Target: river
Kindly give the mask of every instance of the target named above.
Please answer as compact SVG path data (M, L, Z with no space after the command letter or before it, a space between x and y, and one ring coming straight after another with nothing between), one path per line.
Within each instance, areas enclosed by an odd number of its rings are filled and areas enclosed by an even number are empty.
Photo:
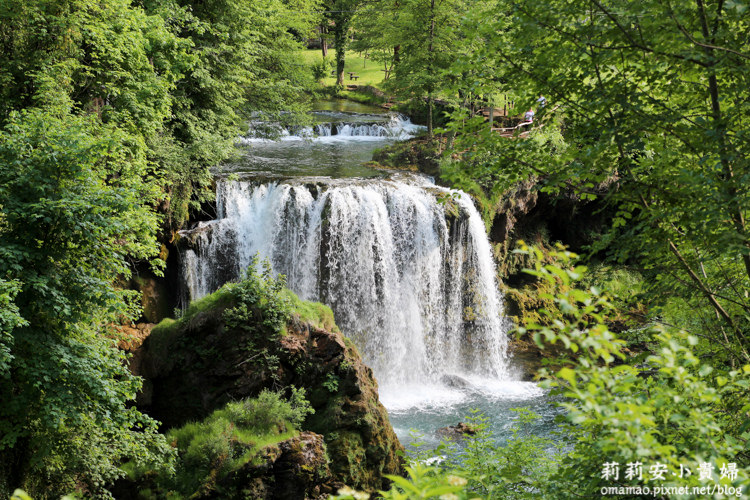
M314 126L282 131L279 140L266 140L249 136L241 140L242 159L217 171L217 218L196 228L195 247L183 255L183 285L186 298L193 300L212 292L227 281L237 278L256 253L270 260L275 271L286 275L288 286L304 299L321 301L331 306L342 331L354 340L379 382L381 400L401 441L408 444L413 429L430 445L437 445L436 429L465 420L471 409L480 409L490 420L490 427L501 440L514 420L513 408L527 407L542 417L523 432L549 434L558 411L537 384L521 381L508 350L509 322L504 315L491 248L481 219L468 194L436 186L431 179L418 174L385 172L365 165L376 149L413 136L423 129L402 116L347 101L327 101L316 104Z

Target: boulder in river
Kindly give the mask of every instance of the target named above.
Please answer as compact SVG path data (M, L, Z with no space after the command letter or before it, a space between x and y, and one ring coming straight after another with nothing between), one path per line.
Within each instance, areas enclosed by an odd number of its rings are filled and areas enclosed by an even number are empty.
M474 436L478 431L470 425L461 422L456 425L444 427L437 430L437 435L443 438L453 441L460 441L469 436Z
M472 388L472 384L466 379L458 375L452 374L444 374L440 380L443 384L449 387L461 389L468 389Z

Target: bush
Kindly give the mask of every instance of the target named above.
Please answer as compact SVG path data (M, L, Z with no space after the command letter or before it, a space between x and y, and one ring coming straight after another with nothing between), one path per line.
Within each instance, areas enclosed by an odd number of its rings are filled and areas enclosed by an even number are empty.
M526 409L516 409L518 417L511 427L511 436L500 446L486 424L488 419L476 411L468 420L470 426L477 432L467 437L463 443L444 442L436 450L420 451L421 441L415 441L416 451L412 454L406 477L387 476L394 483L389 490L378 492L383 499L404 500L437 498L454 500L477 499L533 499L540 498L550 478L556 469L561 450L551 439L526 435L523 429L538 416ZM343 487L335 500L357 500L369 498L367 494ZM436 465L427 465L437 457L442 457Z
M295 428L299 428L308 414L315 413L308 402L304 399L305 390L292 387L290 400L283 400L278 393L265 390L256 398L228 404L225 411L230 420L239 427L251 429L256 432L267 432L272 431L274 426L284 426L287 422Z
M314 412L306 400L304 389L290 388L290 398L285 399L280 393L264 390L258 397L230 403L223 408L215 411L203 421L191 423L169 432L166 437L179 450L174 476L161 475L156 481L166 495L168 491L191 495L199 491L209 492L215 483L254 458L262 447L290 438L300 427L307 415Z
M284 290L286 282L284 275L274 276L270 263L265 259L260 267L257 254L252 260L243 280L237 283L230 285L229 289L236 302L235 306L226 310L223 317L224 321L228 328L243 330L251 334L265 337L280 336L284 334L287 321L291 314L292 304Z
M748 391L750 387L750 365L736 369L713 365L695 355L700 338L675 328L652 327L650 334L653 340L652 352L642 364L634 365L623 347L625 343L606 327L613 307L608 297L595 287L585 290L575 287L587 270L581 266L573 267L576 255L562 251L555 253L559 264L536 264L533 274L550 283L557 283L566 290L552 297L563 318L546 325L529 325L528 329L540 346L561 343L568 352L568 360L559 360L565 367L555 372L546 372L547 383L570 400L562 404L567 410L568 432L574 447L565 458L553 479L555 499L597 495L604 486L654 486L667 487L706 486L697 472L699 466L711 467L716 473L709 485L717 484L747 487L750 482L750 466L746 450L750 435ZM642 464L642 478L630 480L624 477L627 465ZM720 478L718 472L731 463L737 467L736 479ZM604 464L616 464L622 471L618 478L604 477ZM664 468L664 479L659 479L651 469L654 464ZM693 472L685 477L684 468Z
M311 69L313 76L315 80L320 81L327 77L333 66L331 58L322 58L320 61L316 62L311 65Z

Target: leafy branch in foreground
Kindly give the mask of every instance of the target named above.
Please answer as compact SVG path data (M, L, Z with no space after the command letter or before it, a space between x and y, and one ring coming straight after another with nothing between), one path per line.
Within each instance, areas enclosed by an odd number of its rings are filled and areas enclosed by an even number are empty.
M571 498L599 492L601 487L638 484L636 480L602 478L602 468L605 463L618 463L624 468L626 463L660 464L666 468L665 479L659 481L659 486L702 486L697 473L683 478L686 467L693 470L705 463L717 472L714 479L721 484L737 487L750 485L750 455L746 449L750 440L750 403L746 397L750 388L750 364L736 370L708 363L694 354L700 339L676 328L652 326L653 350L642 365L631 366L622 341L608 329L605 319L612 311L611 303L603 293L595 288L581 290L574 287L585 271L584 266L574 266L576 255L560 249L553 254L558 264L541 264L538 259L531 274L565 289L552 299L563 316L547 325L530 325L526 328L541 346L562 342L573 361L564 360L566 365L555 372L544 370L542 376L547 378L547 385L571 400L562 404L567 410L567 430L574 439L574 449L566 456L552 480L558 498ZM718 477L718 471L730 464L736 464L738 473L735 479ZM519 252L540 254L538 250L522 246ZM644 481L658 480L646 472Z

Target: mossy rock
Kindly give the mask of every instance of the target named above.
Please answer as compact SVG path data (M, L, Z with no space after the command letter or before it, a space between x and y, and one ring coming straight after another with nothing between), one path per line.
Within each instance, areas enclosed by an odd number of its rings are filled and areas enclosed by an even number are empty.
M379 401L376 382L371 369L364 364L356 348L337 328L331 309L321 304L302 301L286 289L281 294L293 307L282 336L262 329L263 319L248 315L248 323L229 327L225 321L225 311L236 307L236 300L229 286L193 304L179 320L162 320L143 345L137 357L141 361L133 370L147 378L137 404L142 410L162 422L165 428L179 426L191 420L200 420L230 401L256 396L265 388L277 389L294 386L306 389L307 396L315 411L303 425L303 429L323 435L329 450L334 480L362 490L374 491L387 486L384 474L397 474L402 471L401 446L388 419L387 412Z

